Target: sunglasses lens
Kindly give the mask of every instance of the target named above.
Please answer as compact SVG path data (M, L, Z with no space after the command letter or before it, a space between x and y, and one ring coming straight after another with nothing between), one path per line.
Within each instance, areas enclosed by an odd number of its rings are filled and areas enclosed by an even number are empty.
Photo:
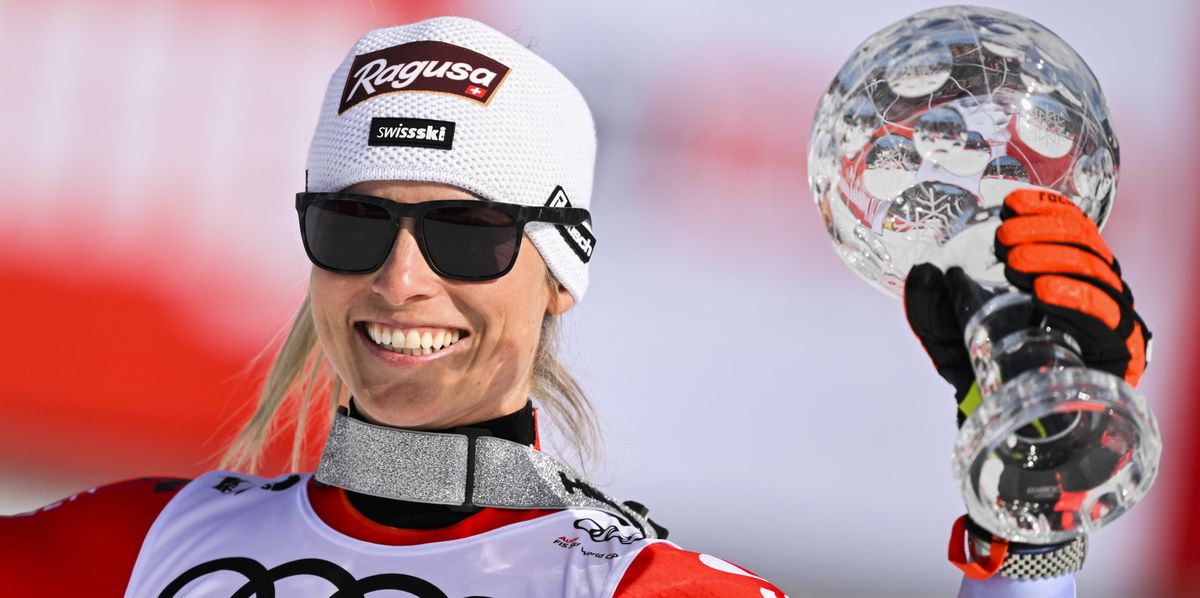
M434 209L426 214L423 224L423 235L430 259L437 268L447 275L467 279L483 279L496 277L508 270L514 260L521 231L512 216L498 209L484 205L476 207L451 207Z
M378 206L347 199L316 199L305 209L303 222L307 245L310 255L318 265L326 268L348 272L368 272L378 267L389 253L395 237L390 217L387 211Z

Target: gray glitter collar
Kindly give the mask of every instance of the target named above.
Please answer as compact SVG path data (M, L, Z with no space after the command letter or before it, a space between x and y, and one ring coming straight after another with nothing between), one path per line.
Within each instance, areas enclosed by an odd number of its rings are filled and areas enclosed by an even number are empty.
M359 493L405 501L447 505L471 510L480 507L494 507L514 509L554 509L587 508L604 511L627 521L648 538L666 538L665 530L647 519L645 509L636 503L620 503L597 489L566 465L531 447L499 438L483 435L416 431L373 425L337 412L334 417L333 425L315 474L317 481Z

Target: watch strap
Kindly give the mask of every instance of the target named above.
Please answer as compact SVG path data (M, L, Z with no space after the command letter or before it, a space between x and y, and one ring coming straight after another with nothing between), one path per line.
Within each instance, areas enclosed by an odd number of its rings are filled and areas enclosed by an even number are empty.
M1031 580L1053 578L1077 572L1082 568L1087 552L1087 537L1083 534L1070 541L1047 545L1040 545L1012 542L999 538L963 514L953 525L948 554L949 560L967 576L977 580L986 579L998 573L1007 578L1018 580Z

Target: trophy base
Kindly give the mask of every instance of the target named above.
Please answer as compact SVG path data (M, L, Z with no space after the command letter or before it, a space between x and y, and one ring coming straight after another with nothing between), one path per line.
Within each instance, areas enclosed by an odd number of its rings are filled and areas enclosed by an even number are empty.
M954 449L954 469L971 519L1001 538L1024 543L1049 544L1068 541L1101 527L1131 509L1148 491L1157 473L1161 442L1155 419L1139 393L1121 379L1106 372L1078 367L1058 367L1030 370L1007 382L1000 391L985 399L962 426Z

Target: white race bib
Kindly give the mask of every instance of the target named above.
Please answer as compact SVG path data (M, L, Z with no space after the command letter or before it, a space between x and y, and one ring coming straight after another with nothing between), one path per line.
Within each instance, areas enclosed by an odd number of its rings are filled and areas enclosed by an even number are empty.
M125 598L268 597L406 598L531 597L610 597L636 554L649 543L638 530L605 511L574 509L509 525L468 538L410 546L389 546L360 541L330 528L314 513L306 490L311 474L286 476L271 480L215 470L196 479L176 494L151 527L134 568Z

